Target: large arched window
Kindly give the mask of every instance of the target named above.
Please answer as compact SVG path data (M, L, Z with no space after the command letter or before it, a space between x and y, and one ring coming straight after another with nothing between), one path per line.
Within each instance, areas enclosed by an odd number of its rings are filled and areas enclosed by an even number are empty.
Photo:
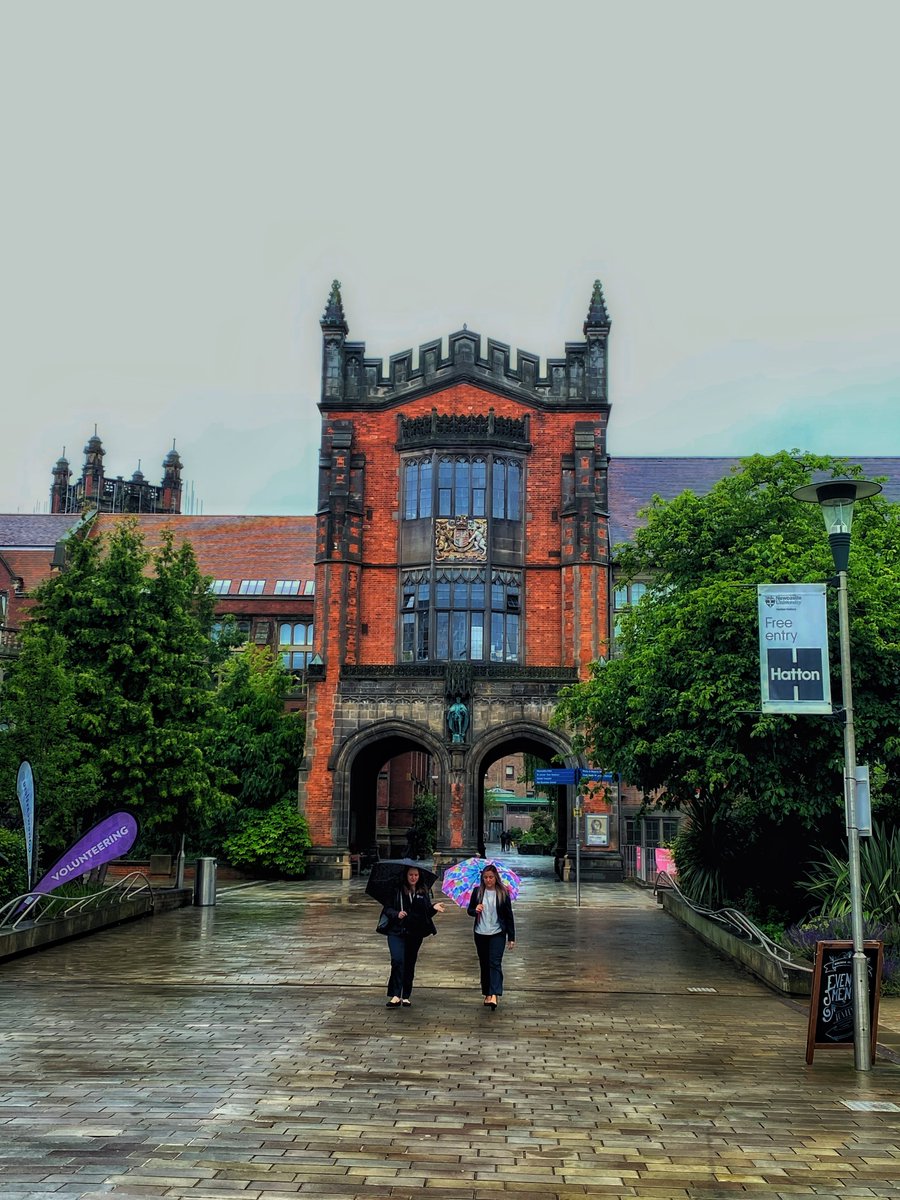
M495 518L518 520L520 515L521 464L515 459L494 459L492 463L488 457L445 453L431 457L405 460L403 511L405 521L435 516L448 518L461 516L483 517L488 514L489 490L492 494L491 511Z
M488 589L486 572L481 568L436 568L433 577L429 569L404 572L401 579L401 661L473 661L518 662L520 655L519 637L521 576L517 571L493 571Z

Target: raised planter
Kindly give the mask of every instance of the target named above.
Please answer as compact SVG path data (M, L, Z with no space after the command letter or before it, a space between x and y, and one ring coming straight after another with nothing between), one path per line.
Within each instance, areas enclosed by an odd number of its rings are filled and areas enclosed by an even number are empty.
M551 856L554 850L554 846L538 843L519 843L516 847L518 853L525 855L534 855Z
M775 991L792 996L810 996L812 973L801 970L789 970L759 947L735 935L722 925L696 912L675 891L661 890L659 894L664 910L696 934L702 941L740 964Z
M125 900L50 920L24 923L16 929L0 929L0 961L38 950L44 947L79 937L132 920L192 904L192 893L190 889L168 889L164 892L142 892Z

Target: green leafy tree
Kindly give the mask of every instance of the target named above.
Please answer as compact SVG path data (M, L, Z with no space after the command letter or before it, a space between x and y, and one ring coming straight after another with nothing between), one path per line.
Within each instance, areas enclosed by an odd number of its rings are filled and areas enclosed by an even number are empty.
M760 714L756 583L824 581L834 571L821 517L814 506L797 503L790 493L817 473L847 474L847 464L830 458L785 453L751 458L702 498L688 491L668 502L656 497L632 544L618 549L618 565L624 581L649 580L648 592L623 619L616 655L592 666L590 678L562 692L556 720L569 726L593 763L619 773L662 807L687 813L689 846L681 845L685 866L703 872L707 898L741 895L747 879L724 851L739 836L756 857L745 871L770 875L765 886L790 890L812 828L832 837L841 829L843 748L840 724L820 718ZM860 506L854 521L850 569L851 641L859 760L877 763L895 791L900 769L900 642L900 518L897 507L880 498ZM837 647L836 606L831 605L832 645ZM831 671L840 703L839 669Z
M286 798L296 799L298 768L304 749L305 723L302 713L285 713L284 701L292 679L270 648L246 644L221 666L217 699L221 717L214 737L214 752L218 763L235 781L227 788L236 799L238 809L264 809Z
M66 850L88 824L98 817L99 773L94 756L76 731L79 714L74 678L66 665L66 642L61 636L29 623L22 630L20 652L11 666L0 695L0 777L6 782L2 790L5 805L4 822L11 829L20 829L23 823L14 785L21 760L30 762L34 774L38 836L35 849L36 863L48 863Z
M96 818L122 806L133 812L141 823L144 846L177 845L181 837L223 813L230 801L209 748L217 716L212 688L212 666L218 651L209 638L214 603L188 543L176 547L169 531L154 554L147 552L135 522L125 520L103 539L80 534L69 540L66 569L40 587L26 637L43 646L46 659L57 663L69 681L52 703L52 720L68 726L70 742L79 746L72 759L91 766L96 790L89 798L86 785L79 788L76 833L83 832ZM24 747L40 736L36 714L26 712L23 699L36 658L18 668L19 708L10 714L10 727ZM35 784L46 820L47 783L43 769ZM61 824L77 810L73 801L57 814ZM42 719L51 719L49 707Z

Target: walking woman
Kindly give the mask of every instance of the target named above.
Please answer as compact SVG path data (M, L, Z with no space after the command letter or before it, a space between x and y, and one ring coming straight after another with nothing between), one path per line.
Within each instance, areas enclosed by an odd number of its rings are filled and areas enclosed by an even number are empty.
M388 920L386 930L391 962L391 970L387 988L387 1007L394 1008L411 1005L411 994L418 955L423 939L437 933L433 919L434 913L444 913L443 903L433 904L428 890L420 881L420 873L418 867L410 866L403 873L394 906L385 906L383 914Z
M473 891L467 910L470 916L475 916L474 939L479 961L483 1002L491 1011L495 1010L503 990L502 958L507 944L512 950L515 945L515 923L510 895L493 864L487 864L481 872L481 882Z

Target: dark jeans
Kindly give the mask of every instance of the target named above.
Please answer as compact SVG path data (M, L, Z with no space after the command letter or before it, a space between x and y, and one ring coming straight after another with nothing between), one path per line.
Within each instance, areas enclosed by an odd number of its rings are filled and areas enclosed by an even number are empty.
M475 933L474 938L480 966L481 987L483 996L494 995L500 997L503 993L502 960L507 940L505 932L491 935L482 935Z
M423 938L409 935L388 934L388 943L391 959L391 971L387 987L387 993L389 997L399 996L403 998L409 998L411 994L417 959Z

